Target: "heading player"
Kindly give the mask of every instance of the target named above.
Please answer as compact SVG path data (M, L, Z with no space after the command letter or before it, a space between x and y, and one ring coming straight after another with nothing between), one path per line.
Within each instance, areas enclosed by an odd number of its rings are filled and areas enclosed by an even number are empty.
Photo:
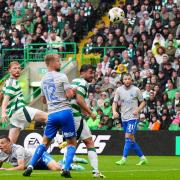
M83 118L83 113L93 118L95 120L96 116L90 109L87 105L86 101L85 100L87 97L88 87L88 83L90 83L94 77L94 73L92 65L88 64L85 64L81 66L80 71L80 77L75 79L73 79L72 84L71 84L74 89L76 89L76 96L71 101L71 106L73 110L73 115L75 119L75 126L77 134L77 139L82 140L86 146L87 148L89 161L93 169L93 176L96 177L104 178L105 176L99 172L98 165L98 159L95 146L93 141L91 132L86 122Z

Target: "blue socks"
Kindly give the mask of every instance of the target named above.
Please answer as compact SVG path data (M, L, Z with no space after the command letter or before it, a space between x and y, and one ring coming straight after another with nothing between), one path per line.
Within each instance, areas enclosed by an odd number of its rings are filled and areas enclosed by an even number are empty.
M143 155L143 153L139 145L135 142L133 142L132 145L132 147L136 154L140 157L144 156Z
M132 141L132 139L128 138L127 139L126 137L125 142L123 153L123 157L125 157L126 158L128 154L130 149L131 149Z
M42 156L42 155L46 150L46 146L44 144L40 144L36 149L36 150L32 158L31 159L31 160L28 166L34 167L37 163L38 161Z
M67 147L66 161L65 162L64 170L69 170L72 162L73 162L73 158L74 156L76 151L76 147L71 145Z
M138 155L140 157L144 156L143 155L143 153L140 147L136 142L132 141L132 139L128 138L127 139L126 137L125 142L123 153L123 157L127 158L126 157L128 156L129 152L129 151L131 148L135 151L136 155Z

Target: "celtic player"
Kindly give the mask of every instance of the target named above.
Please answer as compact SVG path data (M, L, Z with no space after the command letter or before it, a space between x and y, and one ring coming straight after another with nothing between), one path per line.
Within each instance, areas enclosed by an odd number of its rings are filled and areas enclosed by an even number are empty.
M21 69L20 64L16 61L14 61L10 63L8 70L10 74L10 78L6 81L2 91L3 95L2 108L2 122L7 122L9 118L10 120L10 124L9 137L12 143L16 143L17 140L21 130L25 129L31 122L33 120L44 122L47 120L47 113L44 112L40 110L32 108L26 105L24 101L24 97L21 88L17 79L19 78L21 73Z
M87 96L88 87L88 83L91 82L94 76L93 68L90 64L86 64L81 66L80 73L80 78L77 78L72 81L72 87L77 90L76 91L76 98L72 99L71 102L71 106L73 110L73 115L75 119L74 121L77 134L77 139L82 140L86 146L87 148L89 161L93 169L93 176L96 177L104 178L105 176L100 173L98 169L98 159L92 136L91 132L86 122L82 117L82 113L91 117L95 120L96 116L90 109L85 101L85 99Z

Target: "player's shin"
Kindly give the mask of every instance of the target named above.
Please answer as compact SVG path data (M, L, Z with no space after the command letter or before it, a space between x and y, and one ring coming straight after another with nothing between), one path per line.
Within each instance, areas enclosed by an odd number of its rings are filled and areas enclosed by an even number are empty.
M88 156L92 169L93 167L93 172L99 172L98 169L98 159L97 155L96 150L95 148L88 148Z
M127 157L132 146L132 139L131 138L127 138L126 137L125 142L123 153L123 157L127 158L125 157Z
M67 148L67 152L66 159L65 163L64 170L67 171L69 170L72 162L73 162L73 158L75 154L76 148L75 146L71 145L70 144Z
M29 168L29 166L34 167L37 163L39 159L40 159L42 155L46 150L46 146L44 144L40 144L36 149L36 150L28 166Z
M143 153L139 145L134 141L133 143L132 141L132 147L136 154L137 155L140 157L143 157Z

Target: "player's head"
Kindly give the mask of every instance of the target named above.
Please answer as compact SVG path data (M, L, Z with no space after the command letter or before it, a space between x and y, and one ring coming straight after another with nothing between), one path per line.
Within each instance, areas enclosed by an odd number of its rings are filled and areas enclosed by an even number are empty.
M60 71L61 64L60 61L60 56L57 54L50 54L46 55L44 59L46 64L49 70L50 69L56 71Z
M127 73L123 75L123 84L127 87L131 86L132 82L132 78L130 74L128 73Z
M91 82L94 77L94 73L92 65L88 64L83 64L85 65L82 65L80 69L80 73L81 77L83 77L87 82Z
M0 138L0 150L1 150L6 153L10 153L9 152L11 148L11 143L9 138L7 138L9 137L5 135L1 135Z
M21 67L19 63L20 62L14 61L12 61L9 65L8 70L10 74L10 76L14 78L18 78L20 75L21 71Z

